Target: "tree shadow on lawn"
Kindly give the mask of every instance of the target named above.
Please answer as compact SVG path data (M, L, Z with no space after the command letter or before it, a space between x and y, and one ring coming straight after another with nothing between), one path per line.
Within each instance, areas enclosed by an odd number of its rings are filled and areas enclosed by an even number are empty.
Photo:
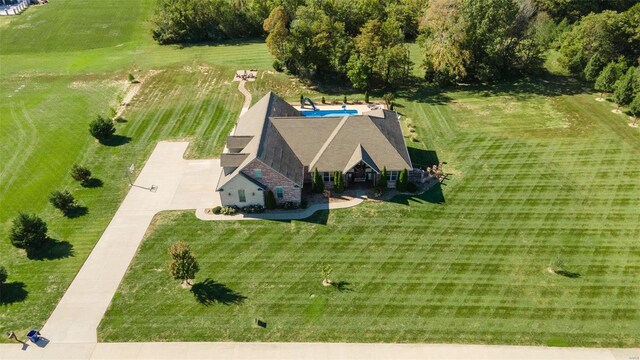
M349 282L342 280L341 281L335 282L331 284L334 288L340 292L353 292L354 290L350 287L349 287L351 284Z
M100 140L101 144L106 146L115 147L120 146L126 144L130 142L132 138L127 136L119 135L112 135L109 139Z
M171 44L179 49L183 49L205 47L225 47L242 46L256 44L264 44L264 38L245 38L243 39L230 39L221 41L213 42L215 41L192 43L185 43Z
M0 305L9 305L15 303L24 301L27 298L28 294L25 283L21 282L12 282L3 284L0 290Z
M590 86L574 79L575 78L545 72L541 75L536 77L525 77L509 79L493 84L461 84L445 87L441 87L424 82L413 87L407 87L397 90L397 96L411 101L415 101L435 105L443 105L452 101L454 99L444 93L451 91L452 92L465 91L473 95L482 97L499 96L511 96L519 100L525 100L535 96L542 96L553 97L567 95L573 95L591 92L584 88Z
M78 205L71 208L64 212L64 216L71 219L79 217L88 214L88 208L85 206Z
M327 205L327 209L321 209L317 210L311 215L305 218L299 219L270 219L266 218L265 221L271 221L283 223L290 223L294 221L304 222L321 225L326 225L328 221L330 211Z
M554 272L557 273L555 274L569 278L577 278L581 277L581 274L568 271L564 270L558 270Z
M403 205L408 205L412 202L417 203L425 202L435 204L445 204L445 200L444 195L442 191L442 183L437 183L428 190L423 193L418 195L400 194L395 196L386 202L395 203Z
M408 151L412 164L416 168L421 168L423 169L434 165L438 165L440 161L436 151L430 150L420 149L412 147L407 147Z
M191 291L198 302L206 306L216 303L224 304L225 305L240 304L246 300L246 297L237 293L229 288L225 284L218 283L208 277L204 281L197 283L192 286Z
M32 260L52 260L61 259L69 257L74 256L73 245L67 241L61 241L54 239L49 239L43 247L39 249L27 251L27 257Z
M103 181L97 178L91 178L87 181L82 183L81 185L86 188L91 188L102 187L104 183L103 182Z

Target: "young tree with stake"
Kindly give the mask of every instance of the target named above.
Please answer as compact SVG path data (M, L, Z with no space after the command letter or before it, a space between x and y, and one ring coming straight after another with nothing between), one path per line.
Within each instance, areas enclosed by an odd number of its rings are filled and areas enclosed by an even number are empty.
M169 248L169 255L173 258L168 264L169 273L177 280L181 280L184 287L187 287L191 285L191 280L194 279L196 274L199 270L199 266L194 256L193 256L187 243L183 241L180 241Z

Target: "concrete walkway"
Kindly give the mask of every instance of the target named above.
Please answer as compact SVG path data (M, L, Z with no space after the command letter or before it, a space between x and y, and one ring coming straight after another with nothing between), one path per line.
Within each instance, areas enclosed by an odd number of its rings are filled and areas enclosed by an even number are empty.
M240 213L232 216L226 215L207 214L204 208L196 209L196 217L202 220L213 221L222 221L253 220L299 220L307 218L311 216L317 211L347 208L355 206L363 202L364 198L355 198L350 200L341 202L327 203L310 205L309 207L303 210L296 210L257 214L244 214Z
M246 91L245 85L246 81L243 80L239 82L238 89L245 97L245 100L242 107L240 115L241 116L248 110L251 105L251 102L252 98L251 94L247 89Z
M367 344L333 343L193 343L175 342L177 343L130 343L64 344L51 343L43 349L32 344L26 350L22 350L20 343L0 345L0 360L11 359L143 359L151 360L172 359L200 359L249 360L262 359L292 360L339 359L364 360L391 359L395 360L414 359L450 359L523 360L636 360L640 355L640 349L559 348L518 346L468 345L436 344Z
M177 210L216 206L220 200L213 188L220 174L219 160L184 160L182 156L188 146L188 142L159 142L155 149L110 223L43 328L40 332L54 344L69 343L97 342L96 330L148 227L155 214L164 210Z

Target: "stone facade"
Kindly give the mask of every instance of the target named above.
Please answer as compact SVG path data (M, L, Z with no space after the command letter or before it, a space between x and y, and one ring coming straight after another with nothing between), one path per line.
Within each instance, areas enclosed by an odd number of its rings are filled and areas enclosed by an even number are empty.
M273 192L276 199L277 204L288 202L299 204L301 201L301 195L302 191L301 186L297 186L294 182L271 168L258 159L255 159L242 168L242 172L246 175L260 182ZM282 187L284 192L282 198L277 197L276 187ZM261 175L259 178L256 174L257 169Z

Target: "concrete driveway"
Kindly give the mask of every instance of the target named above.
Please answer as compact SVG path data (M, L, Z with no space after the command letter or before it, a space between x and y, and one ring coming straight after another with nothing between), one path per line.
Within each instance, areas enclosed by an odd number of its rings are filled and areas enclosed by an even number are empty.
M214 190L221 171L219 160L184 160L183 155L188 146L188 142L159 142L110 223L52 314L40 332L53 343L97 343L96 329L112 299L143 237L155 214L164 210L194 209L219 205L219 195Z

